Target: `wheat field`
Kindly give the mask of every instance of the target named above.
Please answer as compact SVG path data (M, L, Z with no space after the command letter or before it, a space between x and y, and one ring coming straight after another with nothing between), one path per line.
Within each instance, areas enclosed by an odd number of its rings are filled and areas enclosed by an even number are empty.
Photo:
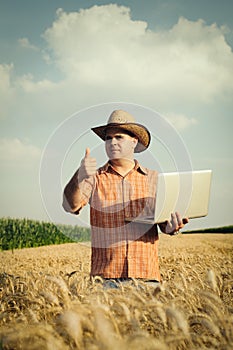
M202 234L184 235L180 234L174 237L160 235L160 268L163 280L162 286L155 288L142 284L127 285L117 289L103 289L100 280L90 281L89 275L90 261L90 247L86 244L77 243L26 249L0 252L0 349L47 350L85 349L92 350L127 350L131 349L150 350L206 349L233 350L233 271L232 267L233 247L233 234Z

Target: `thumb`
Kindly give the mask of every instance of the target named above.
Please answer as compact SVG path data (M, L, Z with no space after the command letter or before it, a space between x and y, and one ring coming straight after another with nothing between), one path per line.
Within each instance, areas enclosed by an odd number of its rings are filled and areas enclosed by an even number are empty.
M85 158L89 157L90 153L90 148L86 148L85 154Z

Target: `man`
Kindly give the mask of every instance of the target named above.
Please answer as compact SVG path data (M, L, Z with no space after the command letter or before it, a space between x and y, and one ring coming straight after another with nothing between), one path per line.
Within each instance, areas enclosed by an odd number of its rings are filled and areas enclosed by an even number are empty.
M133 116L122 110L116 110L110 115L107 125L91 128L105 143L105 148L109 161L102 167L96 170L96 160L91 157L89 148L86 149L85 157L81 162L80 166L65 188L63 206L66 211L76 214L88 203L90 204L90 214L92 243L91 276L99 276L106 280L124 281L132 278L150 282L156 282L160 281L158 258L158 230L157 225L146 225L127 220L131 218L135 218L140 215L150 214L153 209L156 191L157 177L158 173L143 167L134 159L134 153L144 152L149 147L151 136L146 127L135 122ZM172 213L170 220L160 225L161 232L172 235L176 234L189 220L182 219L178 213Z

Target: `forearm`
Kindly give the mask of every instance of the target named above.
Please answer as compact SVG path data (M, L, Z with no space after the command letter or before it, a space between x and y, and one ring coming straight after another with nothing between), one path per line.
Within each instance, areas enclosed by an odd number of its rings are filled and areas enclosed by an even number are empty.
M73 213L78 214L82 207L87 204L88 201L90 196L92 186L91 185L91 181L87 181L90 179L84 179L79 177L78 175L79 173L79 169L73 176L66 186L64 190L63 197L63 207L65 211Z
M78 171L77 171L70 180L66 186L63 193L63 208L68 212L74 212L78 210L80 206L81 199L81 195L78 182Z

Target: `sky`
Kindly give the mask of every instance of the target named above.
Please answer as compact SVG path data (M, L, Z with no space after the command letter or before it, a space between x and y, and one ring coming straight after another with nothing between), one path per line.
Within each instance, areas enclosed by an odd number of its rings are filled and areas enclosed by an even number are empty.
M96 1L66 0L33 2L28 0L0 1L0 217L15 217L84 225L88 224L88 208L78 218L64 212L61 206L63 187L79 165L87 147L91 147L91 152L100 167L106 160L103 144L89 129L94 126L105 124L113 109L125 109L134 114L136 121L147 126L153 135L150 150L139 156L140 162L147 166L163 171L211 169L213 173L208 217L191 220L189 228L213 227L232 224L233 192L232 178L233 168L232 148L233 104L233 2L229 0L212 0Z

